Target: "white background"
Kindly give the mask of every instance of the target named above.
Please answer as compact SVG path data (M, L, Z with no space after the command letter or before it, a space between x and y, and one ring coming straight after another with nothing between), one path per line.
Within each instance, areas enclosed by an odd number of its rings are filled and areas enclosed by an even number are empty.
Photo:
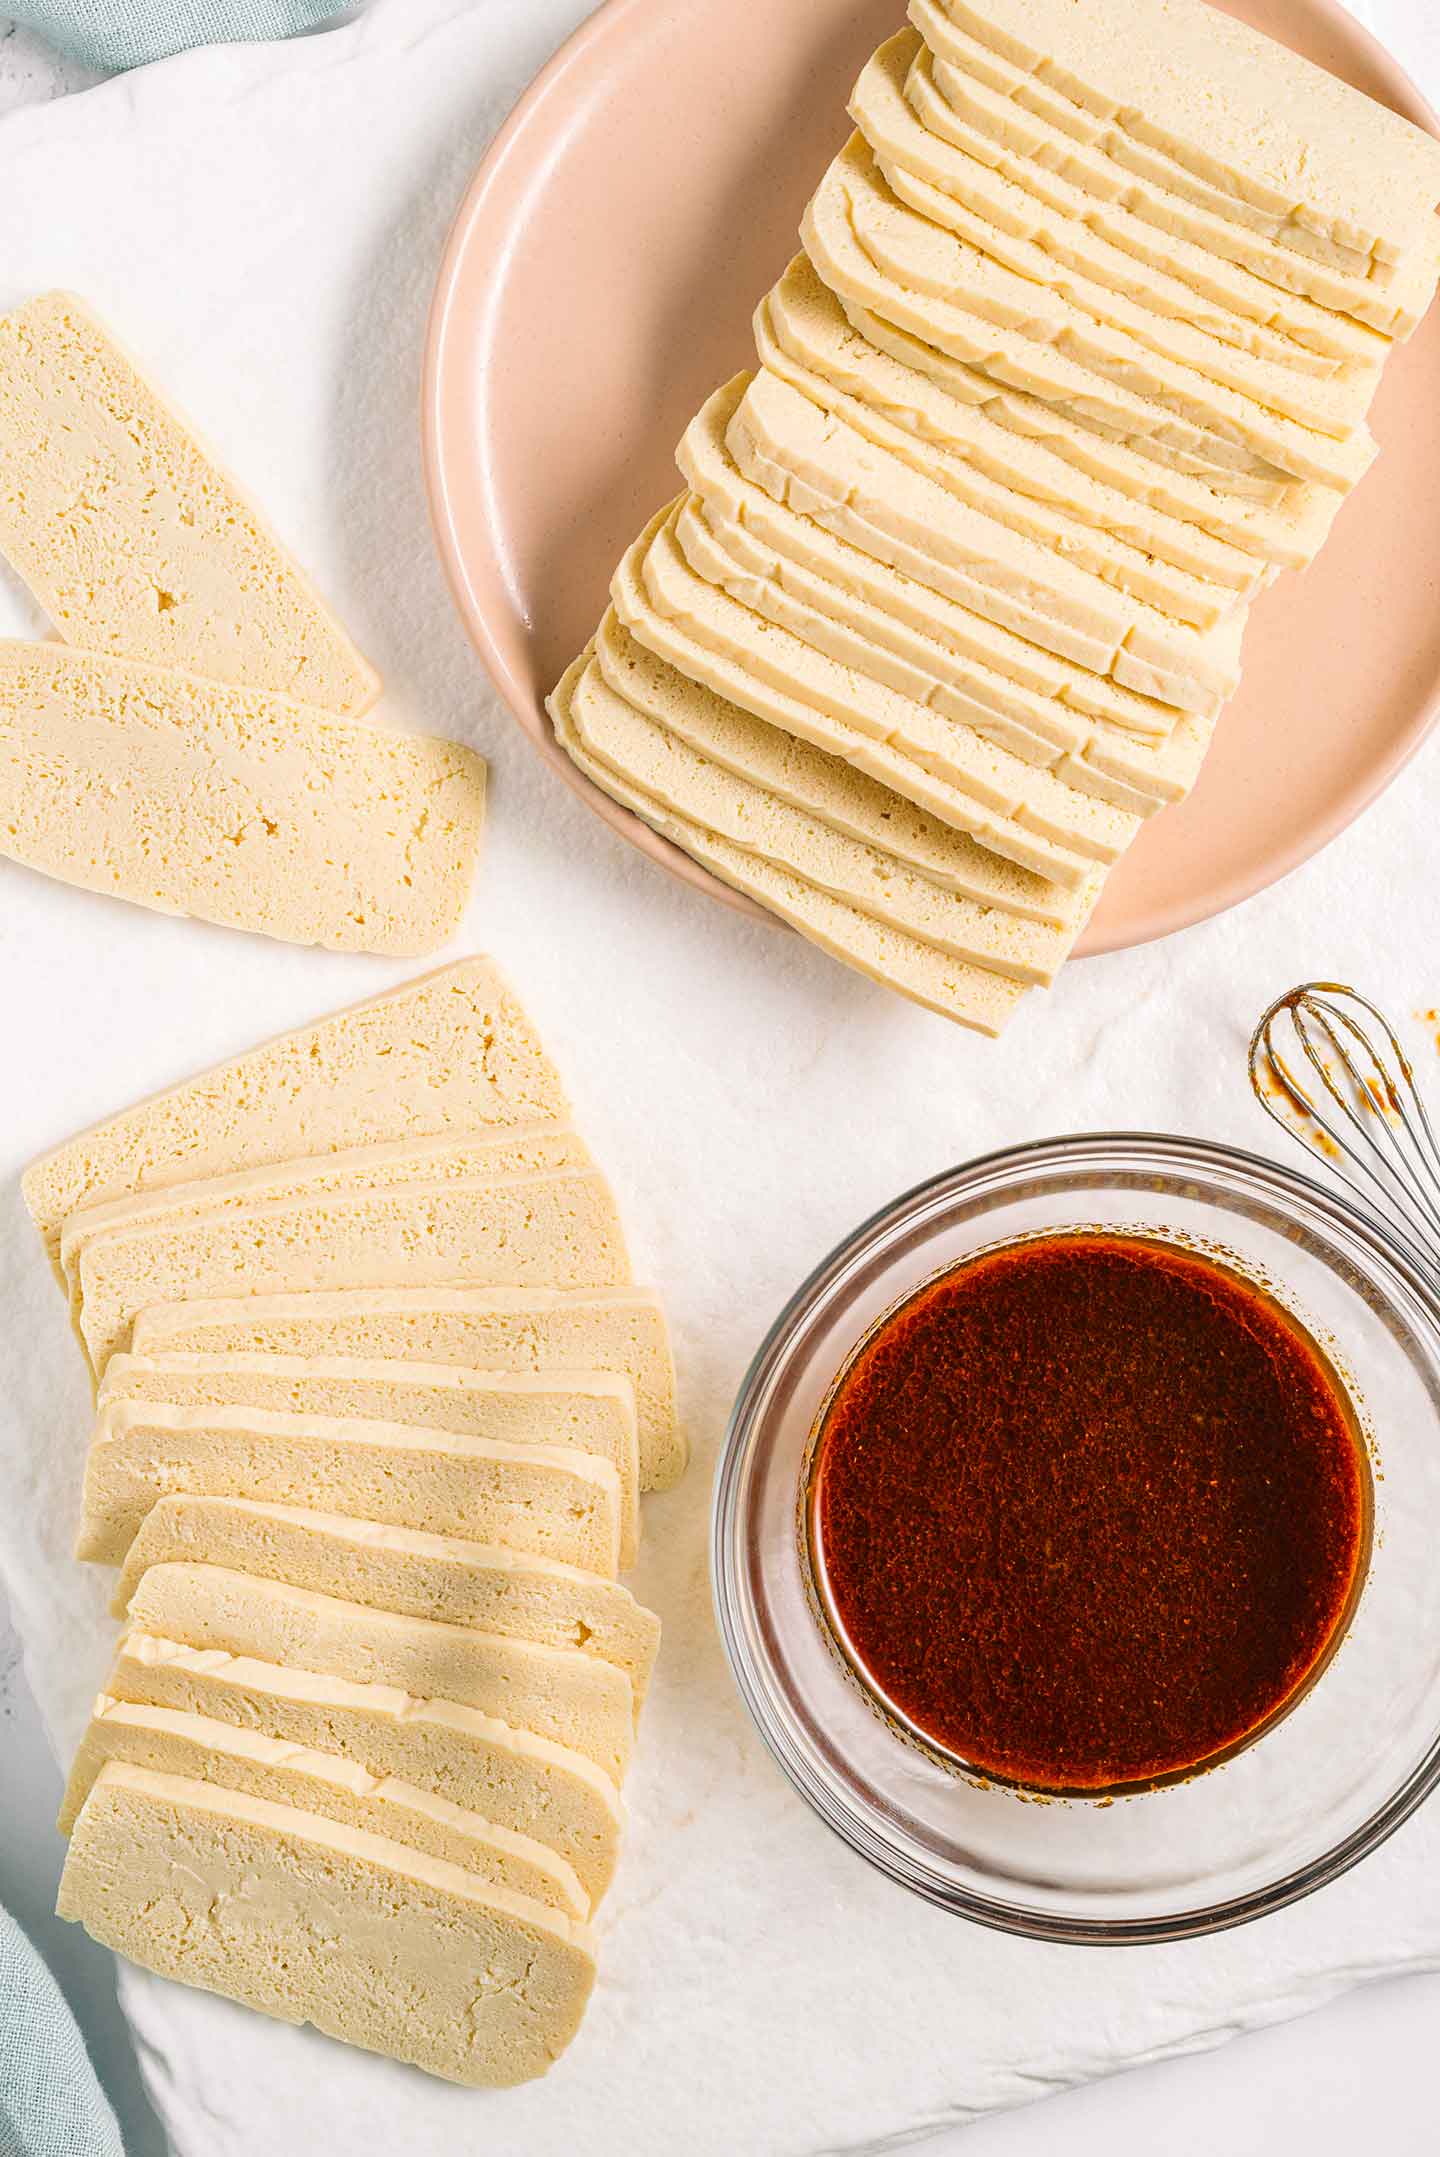
M1073 2157L1143 2149L1190 2157L1222 2147L1236 2157L1306 2148L1317 2157L1347 2157L1362 2140L1401 2157L1440 2147L1440 2080L1434 2064L1440 2027L1440 1975L1374 1985L1286 2027L1246 2035L1216 2053L1116 2077L929 2141L937 2157L1040 2157L1063 2142ZM145 2104L124 2026L116 2007L110 1960L81 1935L49 1918L61 1847L51 1827L60 1782L24 1688L8 1633L0 1630L0 1788L6 1825L0 1847L0 1895L39 1939L75 2006L126 2128L131 2157L153 2157L164 2145ZM83 91L90 77L53 59L29 34L0 26L0 109ZM1440 95L1440 10L1433 0L1377 0L1363 13L1435 97ZM1416 995L1433 1001L1440 977L1416 973Z

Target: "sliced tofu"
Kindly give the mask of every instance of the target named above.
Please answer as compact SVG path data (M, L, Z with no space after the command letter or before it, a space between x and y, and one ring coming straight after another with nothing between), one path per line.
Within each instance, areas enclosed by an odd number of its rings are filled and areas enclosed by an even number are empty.
M491 1541L610 1576L619 1562L622 1505L619 1479L611 1462L561 1446L490 1440L379 1422L232 1408L198 1409L118 1403L101 1411L87 1457L77 1558L120 1566L150 1507L163 1495L180 1492L254 1498L280 1504L313 1503L400 1526Z
M133 1330L135 1353L149 1357L181 1353L227 1356L244 1353L313 1357L391 1358L489 1371L611 1371L630 1380L636 1399L641 1484L644 1489L669 1489L684 1473L687 1446L677 1419L674 1366L663 1312L655 1296L643 1289L583 1290L442 1288L426 1290L363 1290L276 1297L246 1297L157 1305L139 1314Z
M760 679L750 665L738 662L726 649L701 641L686 624L664 613L652 600L642 572L649 544L670 512L662 512L618 565L611 588L616 615L634 638L673 667L765 721L827 753L836 755L941 821L969 835L1010 862L1075 889L1089 880L1094 860L1016 817L988 810L975 796L936 774L905 748L833 719L802 698Z
M1009 529L968 509L927 476L763 371L752 380L726 431L726 443L737 466L772 496L823 522L862 551L877 552L883 541L895 567L1066 657L1181 709L1209 708L1213 697L1228 695L1238 679L1242 610L1202 633L1116 591Z
M368 1144L566 1120L570 1109L560 1080L512 991L490 959L472 956L269 1042L86 1130L34 1162L23 1176L23 1197L53 1259L58 1259L62 1223L74 1212L131 1194Z
M1040 349L1029 357L1042 376L1053 351L1101 380L1119 385L1216 439L1298 478L1345 487L1363 475L1376 450L1363 418L1378 382L1378 369L1319 381L1237 354L1234 368L1257 376L1257 386L1243 392L1138 340L1132 327L1112 327L1050 287L1035 284L931 220L932 203L923 214L898 201L860 136L836 165L835 192L847 206L856 241L871 261L919 311L938 304L941 331L955 319L988 327L981 335L1014 336ZM1212 340L1206 350L1210 362L1229 349ZM1050 375L1055 389L1064 392L1063 370Z
M78 1254L95 1234L126 1225L158 1225L242 1207L255 1201L282 1200L424 1183L462 1182L474 1184L491 1178L592 1170L595 1163L577 1133L565 1126L543 1124L480 1132L460 1139L430 1138L357 1148L139 1193L76 1212L63 1224L60 1263L78 1303Z
M509 2087L545 2073L577 2031L594 1981L594 1939L580 1922L431 1855L316 1814L217 1785L113 1761L104 1765L74 1828L59 1889L58 1914L82 1924L95 1940L158 1974L217 1992L286 2022L312 2024L327 2034L473 2087Z
M967 670L955 670L945 649L884 612L788 565L752 541L743 526L710 526L692 497L677 522L676 536L691 566L757 612L791 630L812 647L950 717L967 718L980 731L1037 760L1043 755L1051 769L1074 787L1131 814L1145 816L1189 791L1211 738L1215 721L1183 713L1167 737L1143 739L1060 706L1042 705L1033 721L1010 719L1018 734L999 731L983 685Z
M725 438L747 380L743 375L713 394L682 438L677 460L709 525L744 533L748 543L876 608L945 648L955 669L976 668L997 708L1023 719L1036 697L1092 719L1103 719L1148 738L1164 737L1176 723L1177 707L1147 697L1039 647L843 539L829 527L775 499L737 468ZM1219 709L1218 695L1206 702L1209 714Z
M592 760L653 803L821 889L878 922L886 924L967 962L1028 983L1049 983L1067 955L1074 933L1023 920L940 888L908 869L893 855L847 837L755 784L712 762L609 690L593 659L573 687L568 708L577 740Z
M678 508L649 539L639 569L652 606L745 673L808 705L819 715L900 750L993 813L1023 822L1058 844L1095 860L1113 860L1133 838L1136 822L1078 794L1045 768L1038 751L1033 761L966 724L937 713L832 660L786 630L779 629L692 572L674 535ZM985 843L999 844L988 832Z
M400 1528L386 1522L258 1501L185 1492L159 1498L147 1515L126 1558L113 1609L122 1619L147 1569L172 1562L205 1564L299 1585L345 1600L580 1652L613 1664L627 1675L639 1703L647 1691L658 1648L660 1621L615 1580L494 1544Z
M806 255L849 311L866 310L991 378L998 385L1053 405L1071 421L1128 444L1135 452L1207 477L1212 485L1275 496L1294 481L1295 474L1243 444L1232 442L1137 390L1100 375L1067 354L989 322L958 305L914 292L880 266L862 243L854 221L847 181L853 172L872 190L876 173L861 138L856 137L829 170L802 217L801 236Z
M927 43L917 50L905 84L905 99L927 133L963 158L964 187L993 221L1048 246L1076 249L1086 268L1123 289L1139 274L1150 304L1189 310L1185 315L1221 336L1229 323L1252 324L1327 362L1384 360L1392 341L1384 332L1285 288L1185 237L1159 231L1118 202L1105 202L968 125L938 88L935 57ZM911 17L932 27L940 12L926 0L915 0ZM986 49L959 41L984 64ZM961 64L960 75L977 72Z
M1316 236L1355 258L1357 273L1400 261L1431 243L1440 195L1440 144L1392 111L1247 25L1193 0L1093 0L1082 12L1064 0L939 0L946 16L966 32L1091 115L1098 131L1151 145L1221 194L1228 205L1261 213L1279 241L1298 246L1304 236Z
M611 609L594 642L600 680L625 701L722 768L751 781L834 830L894 856L935 885L1027 921L1075 933L1099 893L1100 870L1075 892L1026 872L918 809L839 758L822 754L678 673L630 636ZM583 703L592 677L588 668L577 681L573 703Z
M121 1642L104 1688L111 1698L197 1713L307 1748L340 1753L378 1777L394 1775L544 1844L571 1864L594 1902L613 1876L623 1820L622 1802L611 1778L582 1755L454 1702L420 1699L390 1685L342 1679L185 1645L132 1631Z
M834 957L956 1023L994 1037L1003 1028L1025 990L1019 983L965 963L868 918L818 888L661 807L591 759L575 735L569 719L569 698L586 660L571 668L547 701L560 743L590 778L732 886L758 901Z
M381 683L272 529L81 301L67 293L50 291L0 319L0 548L69 644L277 694L355 717L374 703Z
M590 1371L551 1375L493 1372L399 1361L279 1356L262 1353L203 1355L167 1353L153 1359L126 1353L110 1359L98 1394L100 1411L122 1402L188 1409L239 1407L309 1417L372 1420L493 1441L571 1448L610 1462L619 1478L621 1497L621 1566L633 1565L639 1546L638 1438L634 1391L626 1376Z
M549 1287L610 1287L629 1282L629 1263L613 1198L602 1178L592 1173L511 1178L483 1184L412 1185L389 1191L333 1195L302 1201L271 1201L169 1226L117 1228L91 1239L79 1258L82 1336L98 1376L113 1352L127 1346L134 1316L147 1305L199 1296L379 1287L542 1285Z
M357 1762L331 1752L313 1750L186 1711L117 1701L101 1694L72 1765L60 1817L61 1832L68 1833L105 1764L115 1760L163 1774L188 1777L309 1811L349 1827L384 1836L577 1919L587 1918L591 1902L574 1868L533 1837L514 1833L419 1786L391 1777L373 1775Z
M109 656L19 640L0 642L0 855L64 882L162 912L328 949L412 956L432 951L458 929L473 878L484 818L485 765L461 745L347 719L266 691L241 688Z
M440 1621L382 1611L299 1587L205 1564L167 1563L148 1569L136 1586L128 1612L131 1628L200 1649L213 1649L335 1677L393 1685L412 1695L449 1699L576 1750L620 1784L631 1761L635 1715L633 1689L626 1674L613 1665L569 1648L533 1643Z
M966 475L973 473L1035 507L1034 537L1059 539L1082 565L1165 611L1196 620L1195 580L1206 595L1202 610L1211 619L1261 588L1268 566L1258 556L1091 478L1048 447L992 418L981 404L964 404L865 344L851 326L842 309L802 256L756 313L754 333L762 365L884 447L968 500ZM947 422L943 436L924 425L932 408ZM1082 539L1069 544L1078 527L1094 535L1089 551ZM1232 595L1222 602L1212 594L1215 586ZM898 403L906 391L919 408Z
M1055 293L1092 320L1128 335L1137 343L1300 423L1333 433L1362 419L1374 394L1388 346L1381 339L1365 358L1339 361L1312 352L1267 328L1232 317L1198 324L1184 286L1154 271L1147 275L1119 250L1054 214L1052 244L1015 232L1025 206L1002 195L1007 183L927 129L905 97L906 80L921 43L913 30L892 39L869 63L856 85L849 108L893 196L1009 272ZM1020 297L1003 279L993 279L995 304ZM1055 308L1052 320L1077 330L1064 310ZM1103 254L1095 274L1087 258L1093 251ZM1003 220L990 216L992 194Z
M1075 513L1101 510L1133 544L1148 542L1198 573L1216 574L1244 556L1259 579L1272 567L1303 568L1320 548L1343 498L1337 491L1294 484L1275 502L1258 502L1213 489L1200 478L1165 467L1064 417L1055 407L1001 390L990 378L858 310L854 323L802 254L756 311L756 343L763 363L783 376L790 367L832 382L850 398L918 439L958 456L986 454L1011 485L1029 490L1052 483ZM975 412L992 421L995 432L976 435Z
M1181 192L1185 179L1171 166L1160 166L1140 143L1113 132L1092 143L1086 120L1070 100L1056 97L976 39L953 39L933 29L940 9L911 0L911 15L933 49L935 83L960 117L1002 147L1055 171L1096 198L1123 207L1160 234L1183 238L1247 269L1277 286L1390 335L1408 336L1423 315L1433 293L1434 267L1420 256L1383 283L1366 274L1314 259L1235 219L1233 201L1222 205L1202 187Z

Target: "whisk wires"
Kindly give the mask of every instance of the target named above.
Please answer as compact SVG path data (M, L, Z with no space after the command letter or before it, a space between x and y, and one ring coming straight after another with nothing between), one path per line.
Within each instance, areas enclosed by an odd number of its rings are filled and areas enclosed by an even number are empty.
M1272 1003L1257 1023L1249 1048L1249 1079L1261 1105L1276 1124L1326 1158L1335 1172L1365 1206L1401 1230L1411 1255L1434 1287L1440 1284L1440 1148L1411 1064L1391 1023L1368 999L1341 983L1311 982L1292 989Z

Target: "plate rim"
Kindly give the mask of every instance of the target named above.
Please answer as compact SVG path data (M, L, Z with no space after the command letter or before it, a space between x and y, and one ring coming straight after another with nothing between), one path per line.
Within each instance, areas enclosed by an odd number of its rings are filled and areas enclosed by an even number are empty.
M513 672L471 582L447 473L446 443L452 403L462 393L464 349L455 349L452 326L465 268L489 203L548 101L571 70L587 63L592 48L625 30L625 18L656 10L665 0L602 0L539 69L509 112L472 173L447 233L425 326L420 423L423 472L432 531L446 582L464 627L511 718L544 762L616 833L683 882L741 916L787 934L795 933L788 924L718 878L588 779L561 747L547 718L537 730L531 696ZM1336 808L1293 844L1270 854L1256 874L1240 873L1201 895L1153 908L1139 922L1113 934L1084 929L1067 963L1148 945L1223 915L1278 884L1316 856L1369 811L1419 752L1440 720L1439 674L1411 721ZM1440 140L1440 115L1384 43L1337 0L1294 0L1368 56L1401 114ZM504 249L491 249L491 264L504 264ZM495 268L483 283L494 286Z

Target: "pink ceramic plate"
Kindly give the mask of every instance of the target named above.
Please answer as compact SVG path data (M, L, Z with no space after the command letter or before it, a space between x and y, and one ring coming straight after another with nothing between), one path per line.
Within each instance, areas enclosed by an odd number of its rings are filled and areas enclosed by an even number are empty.
M608 0L538 77L487 154L462 205L442 268L430 326L424 411L428 479L441 552L468 630L516 717L557 771L617 830L685 880L748 912L755 911L582 779L552 738L542 699L598 622L614 563L655 508L678 489L672 451L693 411L716 384L753 360L749 323L755 302L795 250L798 217L827 160L846 135L845 100L864 58L901 23L902 0L780 0L763 7L726 0ZM1116 872L1080 949L1101 952L1156 938L1234 905L1294 868L1352 821L1417 749L1440 703L1440 307L1390 363L1372 415L1382 453L1308 572L1284 577L1258 604L1245 643L1245 676L1191 800L1154 820ZM1330 0L1242 0L1233 11L1437 133L1434 117L1397 65Z

